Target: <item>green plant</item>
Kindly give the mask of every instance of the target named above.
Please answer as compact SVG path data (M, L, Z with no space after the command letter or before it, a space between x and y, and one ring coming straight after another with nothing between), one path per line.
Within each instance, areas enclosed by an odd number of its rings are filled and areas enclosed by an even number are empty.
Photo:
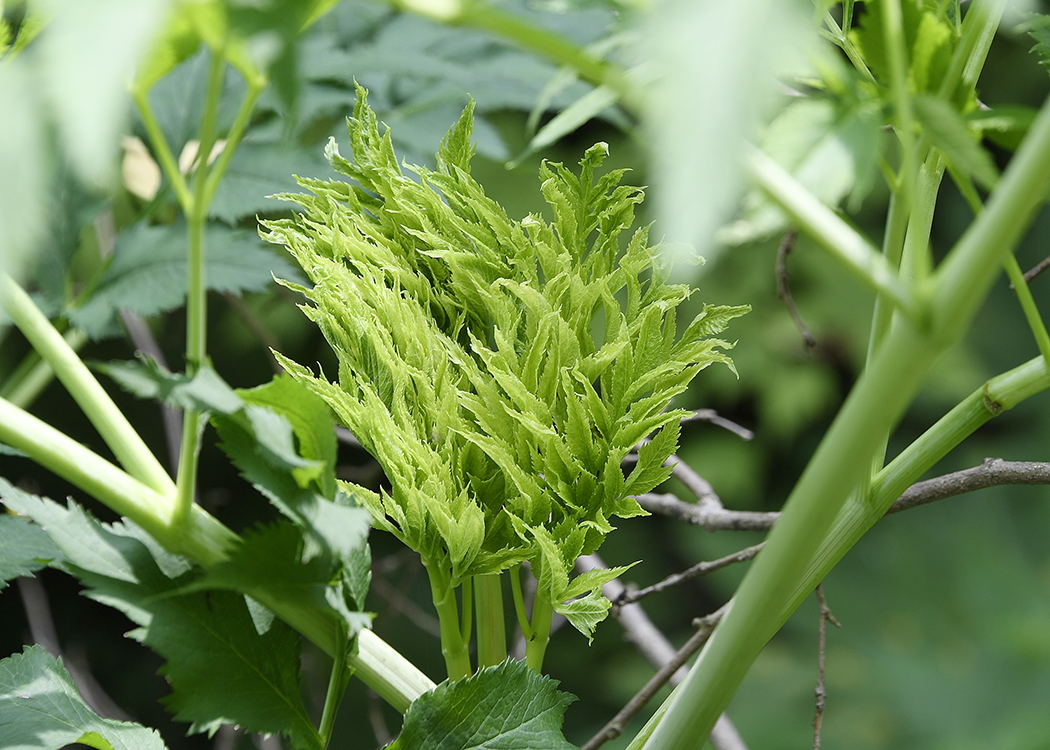
M601 143L584 153L579 177L557 163L541 166L542 192L552 216L512 221L471 176L473 104L443 140L434 166L403 171L358 86L347 161L331 142L325 156L346 181L300 179L309 196L275 190L299 212L261 222L266 240L287 246L310 280L211 217L253 224L261 196L221 199L246 138L270 82L280 103L267 105L291 124L300 101L294 77L295 42L332 4L178 3L131 89L142 127L167 183L142 201L120 194L111 209L122 230L116 257L105 259L99 236L74 243L57 276L36 278L45 308L70 327L65 337L12 277L0 280L4 309L33 349L0 397L0 440L125 518L102 524L73 501L66 507L4 482L3 562L5 580L49 565L80 578L91 597L122 610L137 626L133 634L165 658L172 713L200 732L231 723L286 736L294 747L326 747L351 673L406 715L398 747L482 747L490 736L527 748L570 747L560 728L568 698L540 673L555 611L589 637L611 606L600 590L627 566L570 575L577 557L596 551L617 518L643 514L637 500L670 476L684 410L666 408L708 363L729 363L717 335L742 307L705 306L678 335L676 315L691 303L644 227L627 237L642 191L621 185L622 169L596 174L609 150ZM1050 340L1012 253L1050 184L1050 112L982 110L974 88L1005 6L997 0L959 4L885 0L855 20L853 3L819 4L817 19L826 40L799 84L803 96L782 106L756 147L745 146L743 165L754 190L724 236L739 241L796 227L876 298L865 368L689 675L630 746L679 750L701 746L760 650L815 586L908 487L980 425L1049 385ZM82 328L97 335L113 329L122 281L149 266L154 245L186 270L186 372L172 373L154 361L96 366L131 392L184 410L174 481L78 356ZM231 389L208 363L206 288L251 289L265 264L308 302L302 307L335 351L337 383L277 353L288 373L258 388ZM936 361L967 330L1002 264L1013 282L1041 356L991 379L887 463L888 438ZM617 101L629 112L654 119L654 140L668 111L646 97L646 66L624 71L604 55L618 46L614 36L585 49L514 14L481 4L412 2L412 9L441 21L489 30L570 68L540 98L549 101L577 74L597 85L536 135L536 148ZM56 661L31 646L0 664L0 739L13 746L161 747L157 734L90 715ZM429 577L449 682L437 686L368 628L368 510L374 522L419 553ZM231 463L280 513L236 533L195 502L203 431L211 422ZM182 64L205 70L194 159L185 173L174 153L179 145L152 95ZM27 412L50 368L77 401L123 469ZM337 481L333 420L349 428L390 479L390 490ZM974 223L936 263L930 233L945 172L974 211ZM881 170L891 197L881 251L834 210L843 199L859 207ZM333 657L319 719L311 716L301 697L299 634ZM528 669L506 658L502 572L506 571ZM29 12L4 63L24 82L23 51L39 27ZM979 140L983 135L1018 149L1002 175ZM652 13L669 19L713 20L671 4ZM521 587L524 562L537 580L531 614ZM253 273L224 277L220 262L236 257ZM703 177L728 193L734 176L714 171ZM473 674L469 645L476 621L478 673ZM624 9L628 29L642 10ZM755 50L726 51L732 63ZM168 292L150 269L157 297ZM1042 41L1046 22L1030 22Z

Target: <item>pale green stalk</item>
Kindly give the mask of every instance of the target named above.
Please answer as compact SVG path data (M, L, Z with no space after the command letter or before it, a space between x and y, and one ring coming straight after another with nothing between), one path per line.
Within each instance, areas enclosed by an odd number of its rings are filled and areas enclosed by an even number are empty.
M186 355L186 373L191 376L204 363L206 356L207 306L207 289L205 275L205 244L204 239L208 205L205 198L208 170L208 160L216 138L216 126L226 61L219 55L213 52L196 162L191 209L187 212L188 234L188 289L186 311L187 328ZM177 490L175 522L179 523L188 518L195 495L201 431L201 414L195 410L186 410L183 415L183 425L176 484Z
M348 642L344 630L340 628L337 632L335 653L333 657L333 663L318 732L320 736L322 750L328 746L334 726L336 716L351 675L347 662L347 656Z
M999 264L1019 240L1050 181L1050 101L1043 108L986 207L941 266L929 279L930 323L918 329L901 319L890 331L829 430L784 507L784 511L734 597L734 603L706 645L681 690L645 747L649 750L684 750L700 748L755 658L798 599L794 592L809 581L807 574L819 551L847 535L835 525L842 509L862 482L882 437L899 419L938 354L961 336L988 292Z
M0 389L0 396L23 409L33 403L54 378L54 372L49 364L33 350ZM62 335L68 345L75 353L89 340L87 334L80 329L70 328Z
M0 278L0 297L5 311L34 348L47 363L81 408L120 462L131 475L158 493L164 495L173 493L174 485L170 477L116 405L63 337L52 325L21 287L4 273Z
M1050 387L1050 372L1044 359L1038 357L1014 369L993 378L963 401L929 429L874 477L866 501L851 497L832 525L832 529L797 586L791 601L782 614L781 623L786 622L790 615L848 551L885 513L898 497L950 451L987 421L1032 395Z
M532 615L530 627L531 635L526 641L526 664L537 673L542 673L542 666L547 646L549 642L554 610L553 603L550 599L549 593L538 588L533 602Z
M456 593L447 574L442 571L439 565L428 564L424 561L431 587L433 602L438 615L442 650L449 679L454 681L469 676L472 672L467 642L464 641L459 609L456 598Z
M0 398L0 441L21 451L32 460L68 481L141 527L169 551L179 554L206 568L225 560L239 538L234 533L197 505L192 506L188 522L178 526L173 524L174 509L173 494L163 496L61 432L7 401ZM357 676L399 711L404 712L414 700L435 686L431 681L395 650L370 631L359 633L356 652L347 657L347 663ZM339 632L346 626L329 613L317 609L300 607L258 591L256 598L286 622L331 655L335 655L339 646Z
M477 640L478 668L498 665L507 658L506 635L502 590L501 574L475 576L473 580L475 591L475 604L477 624Z
M891 94L897 121L894 130L901 145L902 160L900 172L898 197L904 202L905 213L910 215L915 197L913 193L917 168L915 144L915 125L911 107L911 96L908 85L909 52L906 48L900 0L883 0L882 7L884 44L888 60Z
M1008 0L972 0L963 21L961 37L937 95L942 98L951 99L960 87L973 92L978 80Z
M916 302L911 289L901 282L894 269L872 244L811 193L789 173L760 150L751 148L746 159L746 166L753 181L776 202L791 218L793 224L807 234L866 286L891 302L910 318L916 316Z
M178 163L156 119L148 100L148 91L135 89L132 94L147 134L153 153L172 187L180 206L185 214L189 214L193 209L194 199L187 182L179 169Z

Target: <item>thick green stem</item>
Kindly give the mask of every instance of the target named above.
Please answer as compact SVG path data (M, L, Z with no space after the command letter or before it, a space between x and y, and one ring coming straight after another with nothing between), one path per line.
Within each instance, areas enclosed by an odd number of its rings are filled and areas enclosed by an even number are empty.
M905 207L905 213L910 214L914 198L915 180L917 166L915 144L914 122L908 85L909 55L906 45L900 0L885 0L882 5L884 45L889 65L890 86L896 118L894 130L900 142L902 157L898 195Z
M31 405L55 377L54 372L49 364L34 350L27 356L16 370L0 389L0 397L4 398L20 408L26 408ZM87 334L80 329L70 328L62 335L71 350L78 351L88 340Z
M871 507L864 499L850 499L861 484L883 435L896 423L938 354L960 336L983 301L1005 254L1010 253L1028 224L1050 178L1050 102L1044 106L984 210L929 281L932 309L928 324L919 330L902 319L893 327L836 418L785 505L784 512L743 581L734 600L646 747L650 750L684 750L701 747L753 661L798 599L797 592L810 584L808 573L819 551L847 536L836 524L844 506Z
M442 649L449 679L454 681L469 676L472 672L467 642L463 641L459 609L457 604L455 590L447 576L442 573L438 564L425 564L431 584L433 601L438 614Z
M517 565L510 569L510 576L513 600L516 614L521 632L527 642L532 636L532 630L525 607L524 598L521 583L521 566Z
M501 578L499 574L474 576L477 629L478 668L498 665L507 658L507 653Z
M751 177L791 218L794 224L827 251L862 283L892 303L909 317L916 316L916 303L911 289L902 284L894 269L872 244L817 198L777 163L758 149L751 149L745 164Z
M537 673L542 673L542 665L549 640L553 617L553 605L548 592L538 588L533 603L531 623L531 635L526 642L526 664Z
M171 551L184 555L204 565L211 565L225 558L228 549L236 539L235 535L210 516L199 509L190 515L185 533L173 529L174 492L160 493L54 428L7 401L0 399L0 441L20 450L34 461L52 471L102 502L117 513L129 517Z
M172 480L132 426L65 339L51 324L22 288L4 273L0 278L0 299L6 312L63 384L121 463L131 475L161 495L175 492Z

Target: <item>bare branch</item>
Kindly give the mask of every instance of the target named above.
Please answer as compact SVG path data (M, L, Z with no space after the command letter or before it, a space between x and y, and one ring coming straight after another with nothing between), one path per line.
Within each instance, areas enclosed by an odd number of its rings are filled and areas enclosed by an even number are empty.
M764 531L770 529L779 516L779 512L734 511L725 509L720 503L716 506L710 502L688 503L671 494L646 493L636 498L640 505L646 510L699 526L711 531L735 530L754 531Z
M672 659L663 665L638 693L607 723L604 728L582 746L581 750L595 750L607 741L619 737L628 723L671 678L708 639L727 608L728 603L715 612L699 620L698 631L691 636L683 647L677 651Z
M841 627L827 605L821 584L817 584L816 591L819 610L818 637L818 679L815 691L814 742L814 750L820 750L821 742L821 732L826 700L825 673L826 633L826 626L829 621L837 627Z
M763 542L710 562L701 562L679 573L673 574L655 584L634 592L625 590L618 599L613 602L615 606L624 606L688 580L699 577L732 564L753 559L764 545Z
M653 666L661 668L676 658L677 651L659 629L655 627L639 604L614 608L613 614L624 628L626 640L633 643ZM718 720L710 737L711 744L718 750L748 750L746 745L729 719L723 714ZM597 554L579 558L577 568L580 572L607 567ZM625 591L623 584L616 579L603 586L603 594L613 602ZM677 686L685 677L688 670L682 665L673 670L667 680ZM701 627L695 620L694 626ZM713 618L714 614L707 616Z
M893 513L938 500L994 486L1011 485L1041 485L1050 484L1050 462L1011 462L998 458L986 458L980 466L952 473L914 484L899 497L886 513Z
M1050 462L1010 462L997 458L988 458L979 466L913 484L888 510L887 514L899 512L924 504L994 486L1013 485L1050 485ZM684 501L672 494L647 493L637 497L639 504L646 510L697 525L711 531L730 530L764 531L770 529L779 517L779 512L736 511L725 509L719 501L717 506L706 497L694 504Z
M683 418L681 421L683 424L695 421L704 421L723 428L737 435L745 440L752 440L754 437L754 432L726 418L721 416L714 409L702 409L694 412L691 416Z

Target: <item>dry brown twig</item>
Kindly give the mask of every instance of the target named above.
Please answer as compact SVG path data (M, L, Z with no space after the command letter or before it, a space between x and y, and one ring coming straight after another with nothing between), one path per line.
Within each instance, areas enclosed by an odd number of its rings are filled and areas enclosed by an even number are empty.
M826 637L826 628L828 621L841 629L841 625L828 608L821 584L818 584L816 590L819 612L818 637L818 675L817 684L815 691L814 742L814 750L820 750L821 740L821 733L826 700L825 671Z

